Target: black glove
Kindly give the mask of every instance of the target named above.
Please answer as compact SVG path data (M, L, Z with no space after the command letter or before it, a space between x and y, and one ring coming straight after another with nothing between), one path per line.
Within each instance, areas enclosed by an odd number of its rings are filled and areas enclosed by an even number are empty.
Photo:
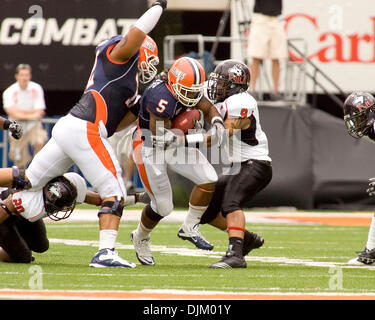
M167 0L156 0L152 5L152 6L159 5L163 8L164 11L167 7Z
M4 129L10 131L12 136L17 140L21 138L23 134L23 129L20 123L16 121L12 121L6 120L4 124Z

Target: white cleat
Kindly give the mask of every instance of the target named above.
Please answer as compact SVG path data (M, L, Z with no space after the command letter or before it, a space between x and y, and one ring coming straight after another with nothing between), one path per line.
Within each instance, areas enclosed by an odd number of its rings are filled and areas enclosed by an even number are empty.
M130 268L135 268L136 264L126 260L122 259L115 250L111 249L100 249L95 255L92 259L91 264L90 262L89 266L99 268L109 267Z
M132 242L133 243L136 255L140 263L144 265L155 265L155 261L153 257L152 252L150 248L151 242L150 237L143 239L137 237L137 230L135 230L131 233L130 237Z

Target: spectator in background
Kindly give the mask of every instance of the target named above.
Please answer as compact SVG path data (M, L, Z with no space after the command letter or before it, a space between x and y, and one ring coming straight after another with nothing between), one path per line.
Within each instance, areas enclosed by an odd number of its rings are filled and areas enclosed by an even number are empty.
M271 96L271 100L280 100L282 97L279 92L280 60L286 59L287 55L287 37L282 24L278 18L282 12L282 0L255 0L252 19L250 27L248 51L249 57L252 58L251 73L251 88L253 93L255 93L256 87L256 83L259 73L259 67L263 59L272 59L272 76L274 88Z
M16 120L23 126L24 134L18 141L10 136L10 145L9 158L20 168L25 168L31 158L29 151L29 145L32 146L34 155L41 149L47 140L47 133L43 128L40 120L44 116L46 107L44 99L44 95L42 87L31 80L32 72L30 65L26 64L21 64L16 67L15 76L16 82L6 89L3 94L3 107L10 120Z

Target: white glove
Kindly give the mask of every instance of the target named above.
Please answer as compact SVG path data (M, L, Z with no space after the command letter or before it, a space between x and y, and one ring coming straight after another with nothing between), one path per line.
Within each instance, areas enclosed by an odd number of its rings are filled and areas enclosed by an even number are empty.
M375 177L369 179L370 183L369 184L370 188L369 188L365 191L367 192L369 196L375 196Z
M180 135L176 135L174 132L163 127L159 127L157 130L159 134L160 135L152 135L151 137L153 146L157 148L164 149L166 149L170 147L177 147L184 146L185 144L185 137Z
M201 132L204 128L204 117L203 113L199 108L198 110L200 114L200 119L198 120L194 120L194 130L197 132Z
M225 128L223 123L219 121L217 121L213 123L211 130L211 144L215 144L220 148L223 142L224 138Z

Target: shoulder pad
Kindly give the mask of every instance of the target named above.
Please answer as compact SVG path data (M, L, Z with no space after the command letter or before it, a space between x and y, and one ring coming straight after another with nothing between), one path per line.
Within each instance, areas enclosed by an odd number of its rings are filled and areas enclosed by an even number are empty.
M255 99L250 95L246 92L244 92L232 96L228 98L224 101L225 106L227 109L228 114L227 115L228 118L245 118L250 117L257 107L257 103Z

